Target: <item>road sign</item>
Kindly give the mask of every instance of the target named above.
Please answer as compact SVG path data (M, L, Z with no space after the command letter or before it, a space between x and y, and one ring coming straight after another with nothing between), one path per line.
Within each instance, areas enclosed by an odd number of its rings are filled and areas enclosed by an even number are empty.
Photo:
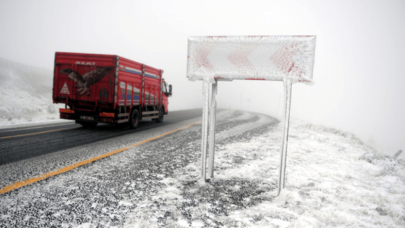
M190 37L188 43L188 64L187 77L191 80L202 80L207 78L226 79L230 80L234 79L247 80L262 80L281 81L286 78L290 79L294 82L312 82L316 36L257 36L235 37L209 37Z
M188 54L187 77L192 81L199 80L203 80L203 91L204 97L202 131L202 146L201 181L206 183L206 170L207 148L209 152L209 172L210 178L214 178L215 130L215 115L216 103L217 81L248 80L259 80L280 81L284 82L284 94L285 99L284 114L284 131L280 158L279 179L279 188L278 195L285 186L285 176L287 152L292 84L296 82L311 83L313 78L313 72L316 40L315 36L208 36L204 37L189 37L188 44Z

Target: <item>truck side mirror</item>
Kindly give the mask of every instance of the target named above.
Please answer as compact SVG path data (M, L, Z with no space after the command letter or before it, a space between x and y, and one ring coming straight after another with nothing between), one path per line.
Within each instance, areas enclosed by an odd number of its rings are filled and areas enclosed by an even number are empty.
M169 94L171 97L172 93L172 85L169 85Z

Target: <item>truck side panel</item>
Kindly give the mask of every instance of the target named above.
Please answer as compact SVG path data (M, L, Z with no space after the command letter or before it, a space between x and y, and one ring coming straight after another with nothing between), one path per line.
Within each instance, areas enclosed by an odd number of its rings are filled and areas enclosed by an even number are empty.
M120 57L119 62L119 74L118 78L120 89L118 95L119 99L118 106L124 106L132 104L135 105L140 105L142 96L141 92L142 88L142 64Z
M160 80L161 74L160 70L120 57L119 64L119 80L120 90L118 95L119 99L119 106L125 106L130 103L139 104L141 107L146 106L159 106L160 102L161 87ZM131 97L129 87L133 87L132 88L133 95ZM142 75L144 75L144 79L142 81Z

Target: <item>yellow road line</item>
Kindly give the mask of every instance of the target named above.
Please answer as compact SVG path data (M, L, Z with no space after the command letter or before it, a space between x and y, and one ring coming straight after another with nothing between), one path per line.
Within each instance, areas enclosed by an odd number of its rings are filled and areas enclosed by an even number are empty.
M200 123L198 122L197 122L168 132L142 141L123 148L112 151L92 158L82 161L76 163L59 169L54 170L44 174L18 182L11 184L1 188L0 190L0 194L2 194L22 187L42 180L62 173L69 171L73 169L90 163L97 160L116 154L127 150L145 143L162 137L175 132L188 128L194 125Z
M8 136L4 137L0 137L0 139L3 139L16 137L20 137L32 135L41 134L51 132L63 130L68 129L72 129L70 128L63 128L61 129L52 130L41 132L33 133L20 135Z

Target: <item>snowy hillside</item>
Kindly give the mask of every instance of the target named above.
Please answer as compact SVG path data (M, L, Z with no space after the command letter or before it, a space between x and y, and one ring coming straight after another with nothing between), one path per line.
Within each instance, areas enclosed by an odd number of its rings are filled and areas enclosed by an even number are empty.
M29 66L9 61L4 59L0 59L0 126L20 123L39 122L51 120L59 118L57 110L58 106L52 104L52 70L43 69Z

